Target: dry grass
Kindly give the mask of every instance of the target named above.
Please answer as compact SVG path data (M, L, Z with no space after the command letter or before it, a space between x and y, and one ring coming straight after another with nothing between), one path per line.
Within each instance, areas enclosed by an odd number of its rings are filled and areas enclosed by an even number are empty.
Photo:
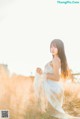
M37 107L36 99L34 95L33 87L33 83L34 77L29 77L23 76L13 75L10 77L4 66L1 65L0 68L0 110L9 110L10 115L10 119L53 119L53 117L49 116L48 113L41 114L41 113ZM70 84L66 84L65 87L65 91L64 96L65 94L64 101L63 107L65 111L66 111L70 114L76 116L80 116L80 84L77 84L74 83Z

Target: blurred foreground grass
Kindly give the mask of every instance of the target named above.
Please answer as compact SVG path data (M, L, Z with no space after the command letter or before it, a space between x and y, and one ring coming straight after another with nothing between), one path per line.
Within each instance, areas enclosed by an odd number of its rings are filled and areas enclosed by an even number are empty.
M34 77L24 76L20 76L15 74L10 76L9 72L5 66L6 65L0 65L0 110L9 110L10 115L10 119L57 119L52 117L51 117L48 112L41 114L40 110L39 112L39 108L37 108L36 104L36 100L34 96L33 83ZM70 84L65 84L64 102L63 105L64 110L70 114L71 115L76 116L80 116L80 84L74 83L68 83Z

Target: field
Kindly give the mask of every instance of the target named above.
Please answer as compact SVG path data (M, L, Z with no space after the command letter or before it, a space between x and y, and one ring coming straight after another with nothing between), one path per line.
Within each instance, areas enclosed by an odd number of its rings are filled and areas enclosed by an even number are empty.
M7 67L4 65L0 65L0 110L8 110L10 115L10 119L56 119L52 117L47 113L49 112L43 113L42 114L37 106L36 99L34 94L33 85L34 77L27 76L15 75L17 74L10 75L8 69L7 71ZM80 116L80 84L75 82L71 83L65 83L64 85L65 89L64 96L64 101L63 106L64 110L70 114L71 115L76 116Z

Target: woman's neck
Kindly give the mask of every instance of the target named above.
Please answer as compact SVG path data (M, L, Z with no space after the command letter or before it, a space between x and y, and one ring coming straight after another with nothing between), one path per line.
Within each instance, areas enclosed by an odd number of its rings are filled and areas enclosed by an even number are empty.
M60 61L60 59L58 55L54 55L53 58L54 59L55 58Z
M59 56L57 55L55 55L52 57L59 58Z

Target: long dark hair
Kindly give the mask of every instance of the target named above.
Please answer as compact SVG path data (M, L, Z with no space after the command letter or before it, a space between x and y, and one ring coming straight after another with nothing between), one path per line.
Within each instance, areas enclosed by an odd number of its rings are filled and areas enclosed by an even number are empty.
M61 61L61 73L64 78L66 78L68 75L67 62L66 55L65 54L64 43L59 39L56 39L52 40L52 41L50 45L50 49L52 45L58 48L58 55ZM54 57L54 56L53 55L53 57Z

